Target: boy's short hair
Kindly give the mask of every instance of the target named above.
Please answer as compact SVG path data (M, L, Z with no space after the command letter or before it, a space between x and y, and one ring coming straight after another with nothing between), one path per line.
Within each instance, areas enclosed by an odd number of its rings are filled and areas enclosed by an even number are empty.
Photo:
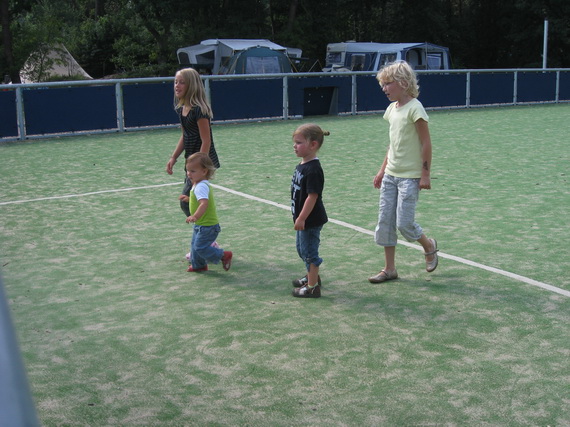
M205 153L200 152L196 152L188 157L185 162L186 168L192 162L197 161L201 167L208 170L207 174L206 179L209 179L213 177L216 170L216 168L213 163L209 156Z
M419 97L419 86L416 73L406 61L396 61L387 64L379 70L376 77L382 87L387 82L395 81L399 83L401 87L403 87L409 95L415 98Z

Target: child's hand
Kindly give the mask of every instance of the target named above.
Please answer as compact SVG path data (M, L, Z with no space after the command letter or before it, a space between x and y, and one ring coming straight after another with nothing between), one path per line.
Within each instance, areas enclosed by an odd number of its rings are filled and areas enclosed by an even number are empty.
M184 202L189 203L189 196L184 195L180 195L178 198L179 200Z
M382 181L384 176L384 172L382 171L381 171L374 177L373 182L374 188L380 189L381 187Z
M186 220L186 223L194 223L198 220L197 219L195 216L191 215L192 216L188 216Z
M431 182L429 177L421 177L419 185L420 189L431 189Z
M294 225L294 229L298 231L300 230L304 230L305 228L305 221L298 218L297 219Z
M166 172L170 175L174 174L173 173L173 167L176 162L176 159L173 157L171 157L167 163L166 168Z

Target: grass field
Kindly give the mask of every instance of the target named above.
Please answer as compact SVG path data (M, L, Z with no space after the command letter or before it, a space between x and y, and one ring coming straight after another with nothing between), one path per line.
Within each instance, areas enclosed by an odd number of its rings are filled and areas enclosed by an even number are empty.
M323 298L308 301L291 297L291 280L303 274L303 264L296 254L289 205L289 184L296 161L290 136L300 121L214 126L214 136L222 164L213 181L222 229L218 243L235 253L233 267L226 273L219 265L202 274L187 273L184 256L192 233L177 203L183 172L181 161L171 177L163 171L180 133L176 130L76 137L0 145L0 256L5 285L40 420L44 426L363 426L487 425L508 426L570 426L570 249L570 179L570 105L429 112L434 153L432 191L422 191L416 220L438 241L441 254L439 269L428 275L419 246L400 245L396 254L400 280L372 286L366 279L382 267L382 252L370 236L377 219L378 192L371 183L385 152L388 125L378 116L310 118L331 132L319 154L326 176L324 200L331 222L322 229Z

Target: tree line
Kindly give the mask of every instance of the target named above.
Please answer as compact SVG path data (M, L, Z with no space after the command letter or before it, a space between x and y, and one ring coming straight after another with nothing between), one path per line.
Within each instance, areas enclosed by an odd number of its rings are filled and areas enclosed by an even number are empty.
M305 57L324 66L327 43L353 40L391 43L406 42L430 42L450 48L454 68L542 68L544 20L549 20L547 67L570 67L570 2L566 0L401 0L209 0L0 0L2 50L0 54L0 71L14 82L19 82L19 71L30 56L40 54L52 46L64 45L93 78L171 76L178 68L176 49L213 38L259 38L268 39L284 46L301 48Z

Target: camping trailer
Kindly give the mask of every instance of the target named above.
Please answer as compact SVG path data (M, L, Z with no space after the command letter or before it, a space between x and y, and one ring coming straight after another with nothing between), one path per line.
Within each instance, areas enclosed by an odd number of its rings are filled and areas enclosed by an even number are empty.
M327 45L326 64L322 71L330 72L363 71L377 71L387 63L399 60L404 60L410 63L415 70L434 70L449 69L451 65L449 48L427 43L390 43L356 42L350 41L341 43L331 43Z
M205 74L254 74L277 73L287 73L292 71L290 59L300 58L302 53L300 49L284 47L265 39L208 39L197 45L177 49L177 55L179 64L192 67Z

